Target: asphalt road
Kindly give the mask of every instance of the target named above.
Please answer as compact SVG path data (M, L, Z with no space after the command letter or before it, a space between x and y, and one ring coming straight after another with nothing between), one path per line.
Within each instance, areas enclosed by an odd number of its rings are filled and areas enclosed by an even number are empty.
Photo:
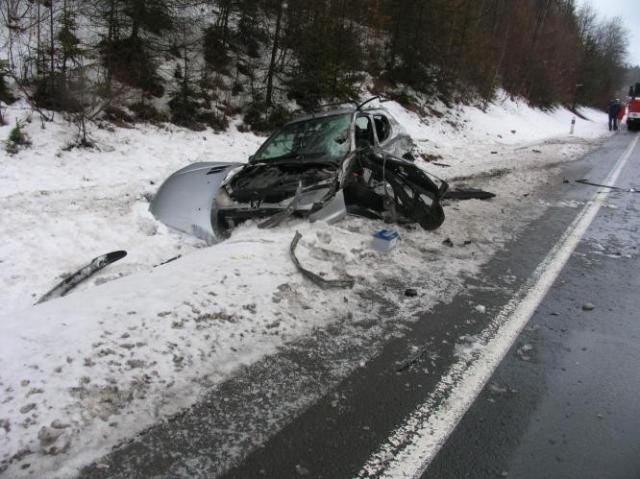
M469 282L458 300L437 307L406 327L404 336L388 340L381 352L294 419L268 417L270 401L282 401L287 391L302 395L313 390L315 384L296 382L302 372L320 382L327 380L324 362L350 359L349 348L323 356L322 343L333 340L329 331L303 347L291 349L251 367L190 410L150 430L100 461L101 467L89 466L81 477L103 478L130 477L321 478L380 477L397 455L415 439L416 433L388 440L427 399L436 411L456 392L455 382L440 390L440 380L458 358L456 337L476 337L491 328L494 319L531 277L581 211L578 206L553 207L488 264L480 278ZM640 402L634 399L640 392L640 349L635 345L640 335L639 306L636 241L638 194L618 192L610 196L528 325L430 465L423 477L640 477ZM636 137L622 131L585 159L565 166L560 176L542 192L550 202L585 203L599 191L597 187L563 182L563 178L603 180ZM240 438L237 445L253 452L229 471L221 438L235 434ZM620 185L640 184L640 146L633 151L619 181ZM385 444L392 444L389 454L380 460L378 468L362 469ZM268 439L261 436L267 420L280 420L284 426ZM273 375L276 389L267 393L252 386ZM248 404L260 403L265 414L258 416ZM423 469L407 468L408 477L419 477ZM586 302L594 303L594 311L582 311ZM486 314L473 309L476 304L486 305ZM423 347L409 356L408 352L416 343Z
M608 200L608 207L601 209L582 241L529 323L474 404L426 472L424 478L582 478L636 479L640 477L640 288L640 193L613 193ZM640 151L635 152L617 184L624 186L640 185ZM582 309L588 302L595 307L591 311Z

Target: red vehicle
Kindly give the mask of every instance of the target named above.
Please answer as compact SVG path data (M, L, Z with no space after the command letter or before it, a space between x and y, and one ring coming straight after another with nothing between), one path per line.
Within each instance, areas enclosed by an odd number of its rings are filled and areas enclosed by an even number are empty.
M640 126L640 83L636 83L635 86L630 87L630 92L627 109L628 109L627 116L627 126L629 130L637 130Z

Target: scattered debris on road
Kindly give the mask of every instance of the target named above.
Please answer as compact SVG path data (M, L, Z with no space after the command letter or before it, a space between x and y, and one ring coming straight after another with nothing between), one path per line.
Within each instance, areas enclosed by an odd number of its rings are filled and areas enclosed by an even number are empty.
M39 304L50 300L56 298L64 296L78 285L110 264L123 258L127 255L127 251L115 251L94 258L91 262L69 276L40 298L35 304Z
M302 236L297 230L290 246L290 256L297 269L307 278L323 289L338 288L352 288L356 281L350 277L343 279L338 279L328 280L313 272L304 268L300 263L295 253L298 244Z
M418 293L417 289L413 288L407 288L404 293L406 297L417 297Z
M589 302L586 303L582 305L582 309L585 311L590 311L594 310L595 306L591 303L587 303Z
M154 265L154 268L168 264L181 258L183 256L181 255L176 255L178 256L174 256L156 265Z
M530 344L523 344L522 346L517 349L516 354L519 359L523 361L531 361L531 354L530 354L533 350L533 346Z
M398 367L396 368L396 372L402 372L409 369L418 364L427 357L428 349L425 347L418 349L418 352L414 354L411 358L404 362Z
M390 229L382 229L377 231L373 235L372 244L372 248L377 251L382 252L388 252L392 250L396 247L399 238L399 234L397 231Z
M496 197L496 194L479 189L473 188L457 188L454 190L450 190L445 193L443 199L450 200L467 200L472 199L487 200Z
M576 183L610 189L614 191L632 193L640 193L640 189L630 188L619 187L617 186L600 184L592 182L586 179L575 180Z

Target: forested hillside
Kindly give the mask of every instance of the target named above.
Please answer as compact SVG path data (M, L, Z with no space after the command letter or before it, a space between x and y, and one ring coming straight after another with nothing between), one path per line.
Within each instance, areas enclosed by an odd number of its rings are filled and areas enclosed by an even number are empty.
M623 80L626 35L619 20L599 19L590 8L578 9L573 0L137 0L0 0L0 100L9 103L17 96L26 97L37 109L67 112L83 132L87 120L103 117L116 121L170 121L193 128L225 128L230 116L243 113L246 127L264 131L297 108L309 108L320 103L352 99L365 89L409 103L416 92L445 101L490 100L499 87L540 107L578 103L603 107Z

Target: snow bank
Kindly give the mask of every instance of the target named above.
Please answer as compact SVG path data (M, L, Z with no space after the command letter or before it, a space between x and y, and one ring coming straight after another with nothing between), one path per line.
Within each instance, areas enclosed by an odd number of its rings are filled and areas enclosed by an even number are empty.
M605 132L607 125L607 115L603 112L588 108L582 108L580 112L587 120L578 117L565 108L559 107L546 111L530 107L526 102L512 98L503 92L499 92L496 101L483 109L477 106L459 105L447 110L443 104L438 105L438 110L445 116L424 118L394 102L383 103L417 141L445 153L449 150L472 145L509 145L538 142L554 138L570 136L572 119L576 119L574 135L581 138L597 138Z
M506 178L484 178L482 187L500 187L500 196L492 202L469 201L446 208L448 218L441 229L432 233L413 228L398 228L402 238L398 249L388 256L370 249L371 233L384 225L354 217L334 226L296 222L272 231L262 231L249 222L236 230L229 241L209 248L191 238L168 230L148 215L148 200L167 175L190 162L207 160L244 161L263 140L232 127L227 134L196 133L173 127L140 126L134 129L94 130L99 150L63 150L73 133L59 120L42 130L35 119L26 127L34 146L13 156L1 155L0 188L3 216L0 224L1 300L4 305L0 323L0 462L9 477L36 474L62 478L108 451L111 446L196 401L200 395L233 374L241 365L251 363L315 329L329 326L332 322L397 321L397 317L381 318L369 297L377 294L403 318L453 296L462 285L464 276L476 273L502 243L543 210L538 199L522 198L550 173L537 167L575 158L589 149L594 139L607 134L605 117L593 111L594 123L578 121L576 136L567 137L571 113L561 110L543 113L505 99L484 112L467 106L439 120L425 120L395 104L386 104L428 153L439 151L446 167L431 166L439 176L451 177L508 167L517 173ZM115 249L126 249L130 254L67 297L32 308L31 304L65 274L97 255ZM354 290L320 291L297 273L288 256L288 247L296 228L304 234L299 255L305 266L334 278L346 273L357 278ZM23 119L29 113L20 105L9 108L9 119ZM418 288L418 299L404 298L404 287ZM182 258L154 269L154 265L178 255ZM517 215L503 215L500 211L521 208ZM0 137L8 137L9 127L1 127Z
M60 119L46 124L44 130L36 116L25 126L33 144L12 157L0 148L0 203L3 213L0 225L2 275L0 279L0 302L6 312L27 308L66 274L77 269L94 257L116 249L128 250L130 256L113 267L98 281L103 281L145 269L202 246L190 238L168 232L148 211L148 203L163 180L177 169L196 161L243 161L258 148L264 139L249 133L240 133L234 125L224 134L217 134L209 130L197 133L169 125L165 127L141 126L134 128L94 129L91 134L98 148L91 150L80 149L64 150L74 137L76 129ZM5 139L16 120L23 121L31 116L25 104L10 107L7 116L12 125L0 127L0 138Z
M566 160L577 155L581 149L578 145L591 142L608 134L607 115L603 112L588 108L581 108L580 113L585 119L578 117L565 108L557 108L547 111L532 108L523 100L514 100L503 92L499 92L496 101L483 109L479 107L460 105L448 110L441 104L435 109L441 111L442 117L422 117L414 111L410 111L393 101L384 104L407 130L418 144L420 150L449 166L443 168L433 167L444 179L477 174L494 169L521 167L525 164L530 168L538 162L544 164L545 147L561 145ZM536 150L540 156L523 158L514 157L514 151ZM574 135L571 135L571 124L575 118Z

